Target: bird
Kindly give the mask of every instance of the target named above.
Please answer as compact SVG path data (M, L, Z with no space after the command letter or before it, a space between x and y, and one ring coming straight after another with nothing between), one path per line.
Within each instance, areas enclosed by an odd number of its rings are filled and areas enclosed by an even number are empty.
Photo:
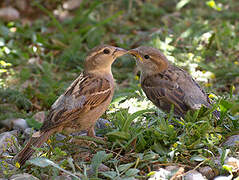
M147 46L141 46L134 49L129 50L128 53L136 57L136 64L140 71L140 81L141 87L144 92L149 100L156 106L160 109L168 113L171 109L173 105L174 109L174 114L175 116L184 118L186 113L190 110L197 110L204 106L207 108L211 108L211 102L208 96L205 92L193 78L184 70L170 63L166 56L159 50L155 48ZM220 115L218 111L214 111L213 113L218 120Z
M84 69L77 79L75 79L62 95L57 99L51 107L39 131L34 133L23 149L14 157L14 162L18 162L20 166L24 165L27 160L31 157L35 150L32 147L38 148L54 133L63 131L67 133L77 132L83 130L87 130L87 135L90 136L95 137L94 126L97 120L107 109L112 99L114 91L114 79L111 70L111 66L115 59L127 53L124 49L108 45L99 45L91 50L84 62Z

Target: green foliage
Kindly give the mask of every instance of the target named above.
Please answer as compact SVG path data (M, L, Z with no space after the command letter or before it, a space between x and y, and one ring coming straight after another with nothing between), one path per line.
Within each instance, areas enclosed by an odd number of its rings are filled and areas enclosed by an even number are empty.
M19 91L8 88L6 89L0 89L0 93L1 103L2 103L6 102L15 104L19 109L29 110L31 108L32 104L29 100L29 99L26 98L24 94Z
M32 159L28 161L30 163L37 166L44 168L48 166L53 166L53 167L66 173L67 174L72 175L70 176L77 178L78 180L78 177L71 173L72 172L67 171L59 166L59 165L48 159L39 157L39 158Z
M98 177L98 172L99 174L98 169L99 167L102 162L108 160L106 159L110 159L112 156L112 154L106 154L105 151L98 151L94 156L92 159L92 165L91 163L92 169L93 173L94 171L95 177Z
M37 130L39 130L42 125L43 124L39 122L32 118L27 118L29 119L26 119L27 124L31 127L32 127Z

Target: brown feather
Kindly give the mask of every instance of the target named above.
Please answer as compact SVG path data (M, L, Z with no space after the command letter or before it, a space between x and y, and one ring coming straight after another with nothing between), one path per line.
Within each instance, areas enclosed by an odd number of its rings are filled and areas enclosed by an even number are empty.
M41 147L43 143L47 140L52 133L53 132L48 131L40 134L39 132L38 132L33 135L22 150L14 157L14 161L19 163L21 167L23 165L24 165L26 161L30 158L35 151L32 147L39 148Z
M81 113L85 113L92 109L96 107L108 99L113 90L108 80L104 78L100 78L89 74L84 75L80 75L80 77L76 79L63 95L59 97L57 101L54 103L46 121L44 121L43 125L40 130L43 131L47 131L51 129L70 122L80 116Z
M64 130L68 133L84 130L88 130L88 134L94 136L94 131L93 127L98 118L105 112L109 105L112 99L114 90L114 82L113 77L111 71L111 66L116 58L125 54L126 50L119 48L107 45L102 45L93 49L86 58L84 65L84 71L67 89L64 94L59 97L52 106L50 111L43 124L39 132L35 133L29 141L23 150L18 153L15 158L22 166L28 158L29 159L34 152L32 146L36 147L40 147L48 138L52 134Z
M170 64L166 57L157 49L150 47L142 47L144 46L128 51L137 58L137 64L141 71L141 86L146 95L156 106L165 111L169 112L171 108L171 105L174 105L174 113L179 116L183 117L188 110L194 110L198 109L203 105L209 108L211 107L211 103L207 95L189 74L185 71L175 66ZM218 113L214 112L214 113L218 119Z

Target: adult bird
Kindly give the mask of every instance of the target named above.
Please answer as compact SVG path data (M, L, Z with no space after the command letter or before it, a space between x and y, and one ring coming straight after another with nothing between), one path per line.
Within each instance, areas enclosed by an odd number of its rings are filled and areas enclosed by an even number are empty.
M128 51L129 53L136 57L137 61L136 62L141 72L140 80L141 82L141 86L147 97L155 105L159 108L166 112L170 112L171 106L174 105L174 114L183 118L188 110L195 110L199 109L202 105L210 109L211 105L210 100L207 95L195 81L187 72L182 69L171 64L161 51L157 49L149 47L142 46ZM217 118L219 118L219 114L216 110L214 113Z
M53 133L64 131L68 133L84 130L88 130L87 136L95 136L94 127L96 121L106 110L111 102L114 90L114 81L111 69L112 64L116 58L123 55L127 52L126 50L108 45L100 45L92 50L86 58L84 64L84 71L67 89L55 102L51 107L50 111L39 131L34 133L26 145L14 158L21 166L29 159L34 152L32 147L39 148Z

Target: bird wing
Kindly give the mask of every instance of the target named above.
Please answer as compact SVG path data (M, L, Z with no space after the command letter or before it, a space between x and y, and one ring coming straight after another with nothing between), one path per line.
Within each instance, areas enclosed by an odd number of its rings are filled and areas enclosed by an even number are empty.
M142 84L142 88L143 88L148 98L156 105L163 110L170 111L171 107L171 104L174 104L175 113L181 116L188 110L190 109L194 110L199 109L201 105L205 105L206 107L210 107L210 103L206 94L189 74L182 69L174 66L170 66L170 68L162 73L161 73L145 78Z
M169 112L172 104L174 105L174 109L175 113L181 116L188 110L188 107L184 100L185 96L185 93L179 85L171 79L171 77L164 74L158 73L158 74L144 78L141 84L144 91L146 95L155 105L161 109L166 111Z
M69 122L76 120L80 117L81 113L85 113L94 108L98 106L109 98L112 92L112 87L110 83L107 79L103 78L96 77L92 75L84 75L82 74L75 80L65 92L65 93L60 96L52 106L50 111L48 115L41 128L41 131L46 131L56 127L58 127Z
M185 71L184 70L177 67L175 67L175 71L178 75L178 79L177 80L178 84L180 84L182 90L185 92L184 101L190 109L195 110L200 109L201 105L203 105L208 108L212 107L209 105L211 104L209 99L207 95L204 91L194 79Z

